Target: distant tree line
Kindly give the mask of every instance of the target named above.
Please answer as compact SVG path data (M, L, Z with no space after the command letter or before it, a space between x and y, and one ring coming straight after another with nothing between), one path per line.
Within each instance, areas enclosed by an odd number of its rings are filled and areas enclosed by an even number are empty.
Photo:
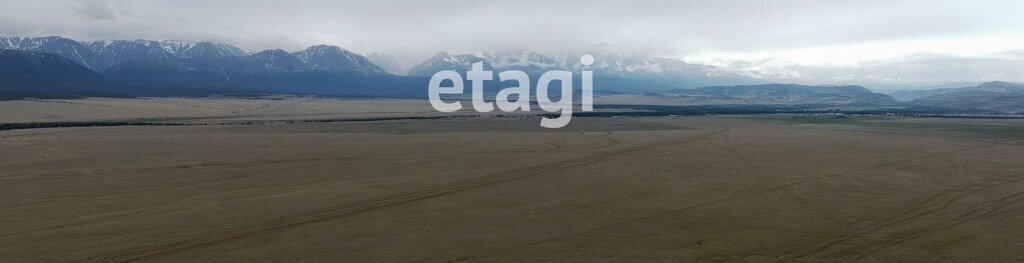
M9 130L25 129L46 128L75 127L88 127L111 126L165 126L188 125L183 123L155 122L118 121L86 121L82 122L74 121L67 121L65 122L30 122L8 123L0 123L0 131Z

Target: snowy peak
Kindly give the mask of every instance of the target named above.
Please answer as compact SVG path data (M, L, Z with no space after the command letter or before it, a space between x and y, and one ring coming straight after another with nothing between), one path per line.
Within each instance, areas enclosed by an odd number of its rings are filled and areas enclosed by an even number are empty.
M244 56L247 54L244 50L229 44L206 42L195 42L178 40L160 41L161 48L179 58L188 59L209 59L225 57Z
M103 63L101 59L89 49L78 42L70 39L50 36L52 37L25 38L23 37L0 37L0 49L8 49L24 51L43 52L55 54L75 62L81 65L94 70L104 68L110 65Z
M479 62L483 62L485 70L492 70L494 69L487 60L478 56L470 54L452 55L446 52L440 52L433 57L411 68L408 75L413 76L432 76L439 71L448 70L453 70L459 72L464 72L470 70L473 63Z
M648 75L655 75L664 74L668 75L683 74L693 76L713 77L732 74L728 72L712 66L704 65L690 64L678 59L642 56L638 55L626 55L606 53L592 54L595 58L595 63L589 67L594 70L619 75L631 75L635 74ZM584 66L578 62L579 54L572 54L560 56L568 67L576 69L582 68Z
M326 45L316 45L293 54L302 61L307 64L314 70L318 71L341 72L353 72L367 74L388 74L385 70L374 64L364 57L360 55L341 48L336 46Z
M339 47L331 45L327 45L321 44L322 45L317 45L309 47L302 51L296 53L302 54L299 56L304 56L308 57L313 56L338 56L342 55L347 51Z
M251 57L274 59L288 57L299 59L288 52L281 49L270 49L272 50L267 50L259 52L250 56Z
M252 62L249 64L258 65L261 69L279 71L300 71L310 69L304 62L294 55L280 49L275 49L273 50L266 50L246 57L247 62Z
M180 41L181 40L167 41L135 40L103 40L82 43L96 53L107 57L112 66L129 60L150 59L166 59L170 58L185 59L213 59L227 57L243 56L247 53L241 49L231 45L220 43Z
M165 51L159 42L146 40L106 40L102 41L83 42L83 44L96 54L100 55L105 65L115 65L132 60L155 59L168 59L175 56Z
M516 52L484 53L482 59L495 68L505 69L520 70L533 73L544 71L560 69L564 69L563 64L553 57L546 56L535 52L516 51Z
M136 40L118 40L80 41L59 37L43 37L33 38L11 37L0 37L0 48L27 51L45 52L59 55L95 71L103 71L115 65L133 60L188 59L211 59L234 56L244 56L246 52L232 45L208 42L168 41Z

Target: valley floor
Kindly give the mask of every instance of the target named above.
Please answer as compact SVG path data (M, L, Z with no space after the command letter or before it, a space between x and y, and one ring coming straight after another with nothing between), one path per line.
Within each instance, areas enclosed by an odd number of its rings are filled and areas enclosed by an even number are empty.
M736 116L575 118L566 129L543 129L534 118L481 117L461 119L250 125L84 127L0 131L0 257L7 262L52 261L120 262L136 260L162 262L199 261L469 262L592 261L899 261L930 262L943 261L1024 262L1024 130L1024 120L995 120L871 118L832 119ZM363 110L295 101L297 107L282 106L290 100L261 102L270 106L247 113L228 101L160 100L167 107L206 107L215 110L181 115L179 111L81 115L73 110L27 110L14 116L5 111L2 122L32 121L51 115L63 120L145 118L308 118L312 116L399 115L430 113L429 105L405 101L355 101Z

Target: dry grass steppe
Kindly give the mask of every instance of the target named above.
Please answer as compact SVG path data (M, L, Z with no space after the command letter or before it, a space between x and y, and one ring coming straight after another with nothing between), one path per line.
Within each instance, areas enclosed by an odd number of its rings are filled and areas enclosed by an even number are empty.
M1024 122L1013 120L858 118L835 120L742 116L575 118L566 129L540 129L536 119L484 117L458 119L252 125L80 127L1 131L0 138L0 257L7 262L66 261L82 262L279 261L401 262L668 261L818 262L823 261L1024 262L1024 140ZM151 118L310 118L320 116L405 115L430 113L429 105L408 101L346 101L311 99L257 100L217 100L161 99L154 101L92 99L61 102L0 102L1 122L47 120ZM262 109L246 112L253 105L265 105Z

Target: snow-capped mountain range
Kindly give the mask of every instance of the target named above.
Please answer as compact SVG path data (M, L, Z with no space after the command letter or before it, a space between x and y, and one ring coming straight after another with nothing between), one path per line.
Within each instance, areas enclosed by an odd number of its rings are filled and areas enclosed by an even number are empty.
M545 55L534 52L522 51L518 52L503 52L453 55L446 52L441 52L411 69L408 74L412 76L430 76L437 72L444 70L467 71L474 62L483 62L486 70L520 70L532 75L539 74L551 70L565 70L577 72L585 69L594 71L595 76L662 82L668 88L691 88L715 85L757 84L765 82L743 75L734 73L708 65L690 64L677 59L634 55L625 55L606 53L593 53L596 62L589 66L585 66L579 62L582 54L565 53L552 55Z
M24 38L20 37L0 37L0 49L8 49L52 53L73 61L97 72L103 72L113 67L130 61L151 60L188 60L195 61L216 60L224 58L241 58L250 54L244 50L229 44L209 42L199 42L175 40L167 41L137 40L116 40L80 41L59 37ZM257 53L263 55L250 58L254 61L261 59L274 60L275 58L282 61L266 61L272 64L289 63L297 70L348 72L368 74L388 74L361 55L335 46L318 45L293 53L288 53L281 50L271 50ZM303 65L297 65L286 60L296 60ZM235 61L227 64L239 64Z
M322 45L317 45L295 53L294 55L309 66L313 71L334 71L357 72L368 74L388 74L385 70L371 62L367 58L336 46Z
M263 54L245 59L222 60L226 58L240 58L251 56L248 52L232 45L212 42L132 40L77 41L61 37L24 38L20 37L0 37L0 49L9 49L53 53L98 72L105 72L118 65L131 61L150 60L177 61L198 61L217 60L223 65L211 66L206 63L187 62L193 68L218 68L226 70L233 66L242 67L233 71L252 69L256 67L278 70L343 72L365 74L389 74L379 63L386 64L392 73L400 73L401 69L389 64L394 60L380 54L374 55L377 63L368 58L336 46L318 45L292 53L276 50L258 52L252 55ZM522 70L531 75L538 75L551 70L566 70L576 72L589 69L608 86L613 86L621 90L629 90L640 88L647 90L658 90L721 85L764 84L759 79L706 65L690 64L678 59L607 53L589 53L597 59L593 65L585 66L580 63L581 53L564 53L548 55L527 51L485 52L477 54L451 54L442 52L410 69L407 75L426 77L443 70L466 71L476 62L483 62L487 70ZM270 64L258 65L251 63L263 59ZM279 67L282 63L288 66Z
M228 44L207 42L132 40L118 40L80 41L59 37L42 37L34 38L12 37L0 37L0 49L9 49L53 53L74 61L95 71L102 71L110 67L130 60L149 59L166 59L170 58L183 59L210 59L231 56L242 56L246 54L244 50Z
M55 54L75 62L93 70L99 70L111 66L108 64L104 64L102 59L99 56L79 42L70 39L57 37L24 38L20 37L0 37L0 49L10 49L14 50L43 52Z
M273 49L250 54L232 45L208 42L131 40L113 40L82 42L60 37L26 38L0 36L0 76L0 98L108 96L159 96L221 94L308 94L376 97L423 97L427 78L442 70L467 71L475 62L482 62L485 69L494 71L515 70L525 71L535 79L549 70L594 71L595 91L614 93L653 93L667 96L708 97L790 103L896 105L896 101L887 96L873 93L861 87L799 86L777 84L761 85L761 80L711 66L687 63L677 59L594 52L594 64L584 66L580 61L581 54L568 53L549 55L526 51L471 54L451 54L442 52L412 68L407 76L394 76L363 56L336 46L318 45L295 52ZM1021 113L1024 90L1020 84L993 82L971 88L925 91L911 105L941 108L972 109L1010 113ZM491 82L490 92L504 84ZM394 60L379 54L375 58L382 61Z
M192 59L195 58L210 58L236 56L243 56L248 53L244 50L229 44L208 42L195 42L178 40L160 41L160 46L166 51L180 58Z

